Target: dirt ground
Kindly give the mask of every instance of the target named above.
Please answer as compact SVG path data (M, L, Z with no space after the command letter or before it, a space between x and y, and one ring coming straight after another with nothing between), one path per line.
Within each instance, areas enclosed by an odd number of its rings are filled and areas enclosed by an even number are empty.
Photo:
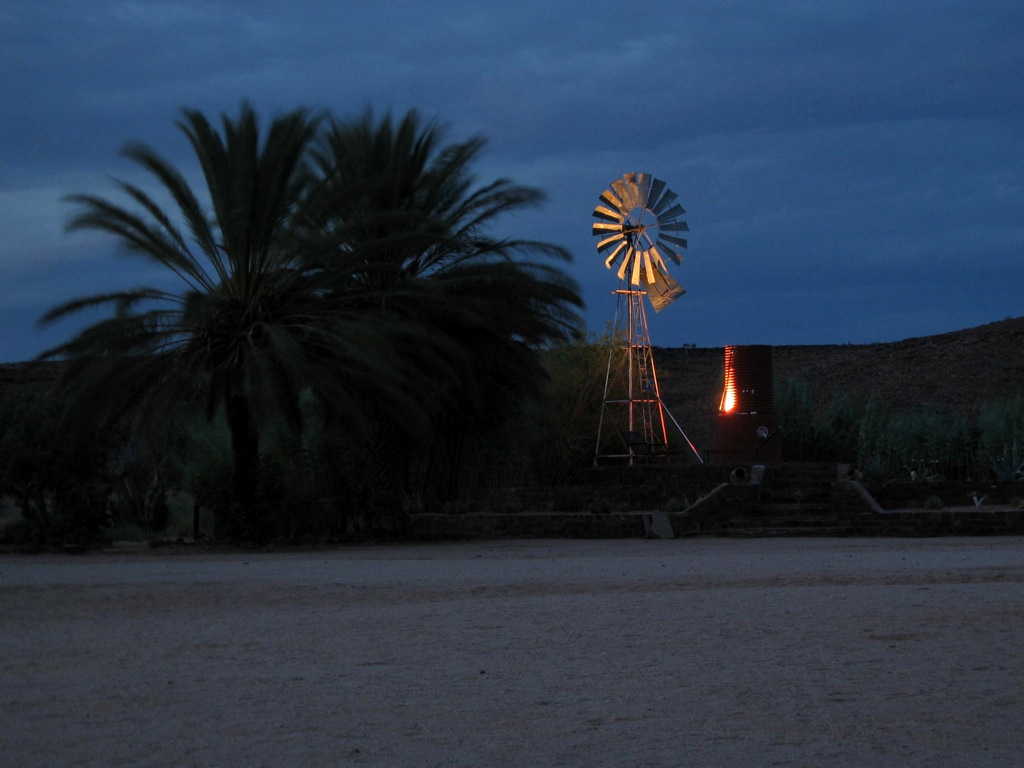
M122 549L79 556L1 556L0 561L0 762L5 766L532 766L1019 766L1024 764L1024 538L941 539L724 539L480 542L355 548L271 554Z

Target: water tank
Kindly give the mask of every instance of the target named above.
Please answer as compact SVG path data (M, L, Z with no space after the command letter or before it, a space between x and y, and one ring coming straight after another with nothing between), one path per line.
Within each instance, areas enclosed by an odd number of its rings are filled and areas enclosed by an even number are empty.
M766 345L748 345L744 346L726 346L725 351L724 386L716 424L714 459L717 463L737 462L777 462L781 460L781 439L778 416L774 413L774 396L772 348Z
M767 345L725 346L724 389L719 413L773 413L774 407L772 347Z

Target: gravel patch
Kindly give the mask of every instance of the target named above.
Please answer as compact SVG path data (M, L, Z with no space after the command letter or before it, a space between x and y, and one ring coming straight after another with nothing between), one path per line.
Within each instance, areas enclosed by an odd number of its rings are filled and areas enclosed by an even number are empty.
M365 547L285 553L114 550L80 556L0 556L0 762L8 766L734 766L1020 766L1024 760L1020 727L1024 713L1024 538L515 541Z

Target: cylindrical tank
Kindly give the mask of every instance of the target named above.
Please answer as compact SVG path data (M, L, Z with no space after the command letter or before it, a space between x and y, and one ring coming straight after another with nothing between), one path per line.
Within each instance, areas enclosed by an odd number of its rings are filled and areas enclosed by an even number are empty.
M716 423L714 459L719 462L777 462L781 460L781 443L778 417L774 412L772 348L766 345L749 345L745 346L726 346L725 351L724 388Z
M720 413L770 413L774 411L772 347L767 345L725 346L724 392L720 409Z

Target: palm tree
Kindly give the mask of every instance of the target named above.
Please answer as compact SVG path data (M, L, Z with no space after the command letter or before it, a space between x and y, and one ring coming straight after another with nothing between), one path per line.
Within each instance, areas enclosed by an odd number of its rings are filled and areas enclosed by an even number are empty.
M98 196L81 194L67 198L80 209L68 225L69 230L96 230L113 235L129 252L161 265L178 278L176 290L147 287L109 292L69 301L50 310L40 321L46 323L87 308L110 307L113 313L42 356L72 358L68 379L77 386L80 401L106 425L131 412L143 423L201 405L209 418L222 410L229 426L232 457L230 485L233 508L252 522L261 438L268 424L282 414L294 422L300 418L299 394L312 391L330 409L344 413L350 430L369 424L361 393L372 387L387 394L381 401L402 407L402 389L386 385L399 379L388 367L398 358L385 354L390 344L384 315L354 308L323 290L323 275L308 265L303 248L309 244L296 225L313 196L304 164L321 119L301 109L275 118L263 135L252 107L244 103L237 118L222 116L220 132L198 111L186 110L178 124L187 137L202 170L208 206L171 164L142 144L130 144L123 153L153 176L178 209L172 216L142 187L122 180L116 184L132 205L126 207ZM367 343L379 350L373 357L361 353Z
M383 309L425 332L429 329L434 355L430 366L422 369L420 391L435 420L434 448L446 443L453 457L467 433L484 429L508 415L518 398L538 392L545 375L536 348L577 335L582 323L576 310L583 305L574 282L555 266L537 260L568 261L566 249L536 240L496 238L489 230L500 216L542 203L543 192L502 179L478 186L470 170L485 144L479 137L445 146L443 132L413 110L396 122L389 114L378 120L368 110L356 121L332 122L313 155L323 191L315 214L318 231L330 233L334 246L326 251L322 268L340 280L331 287L335 295L349 295L367 309ZM435 363L439 355L447 364L440 376ZM449 461L449 481L458 461Z

